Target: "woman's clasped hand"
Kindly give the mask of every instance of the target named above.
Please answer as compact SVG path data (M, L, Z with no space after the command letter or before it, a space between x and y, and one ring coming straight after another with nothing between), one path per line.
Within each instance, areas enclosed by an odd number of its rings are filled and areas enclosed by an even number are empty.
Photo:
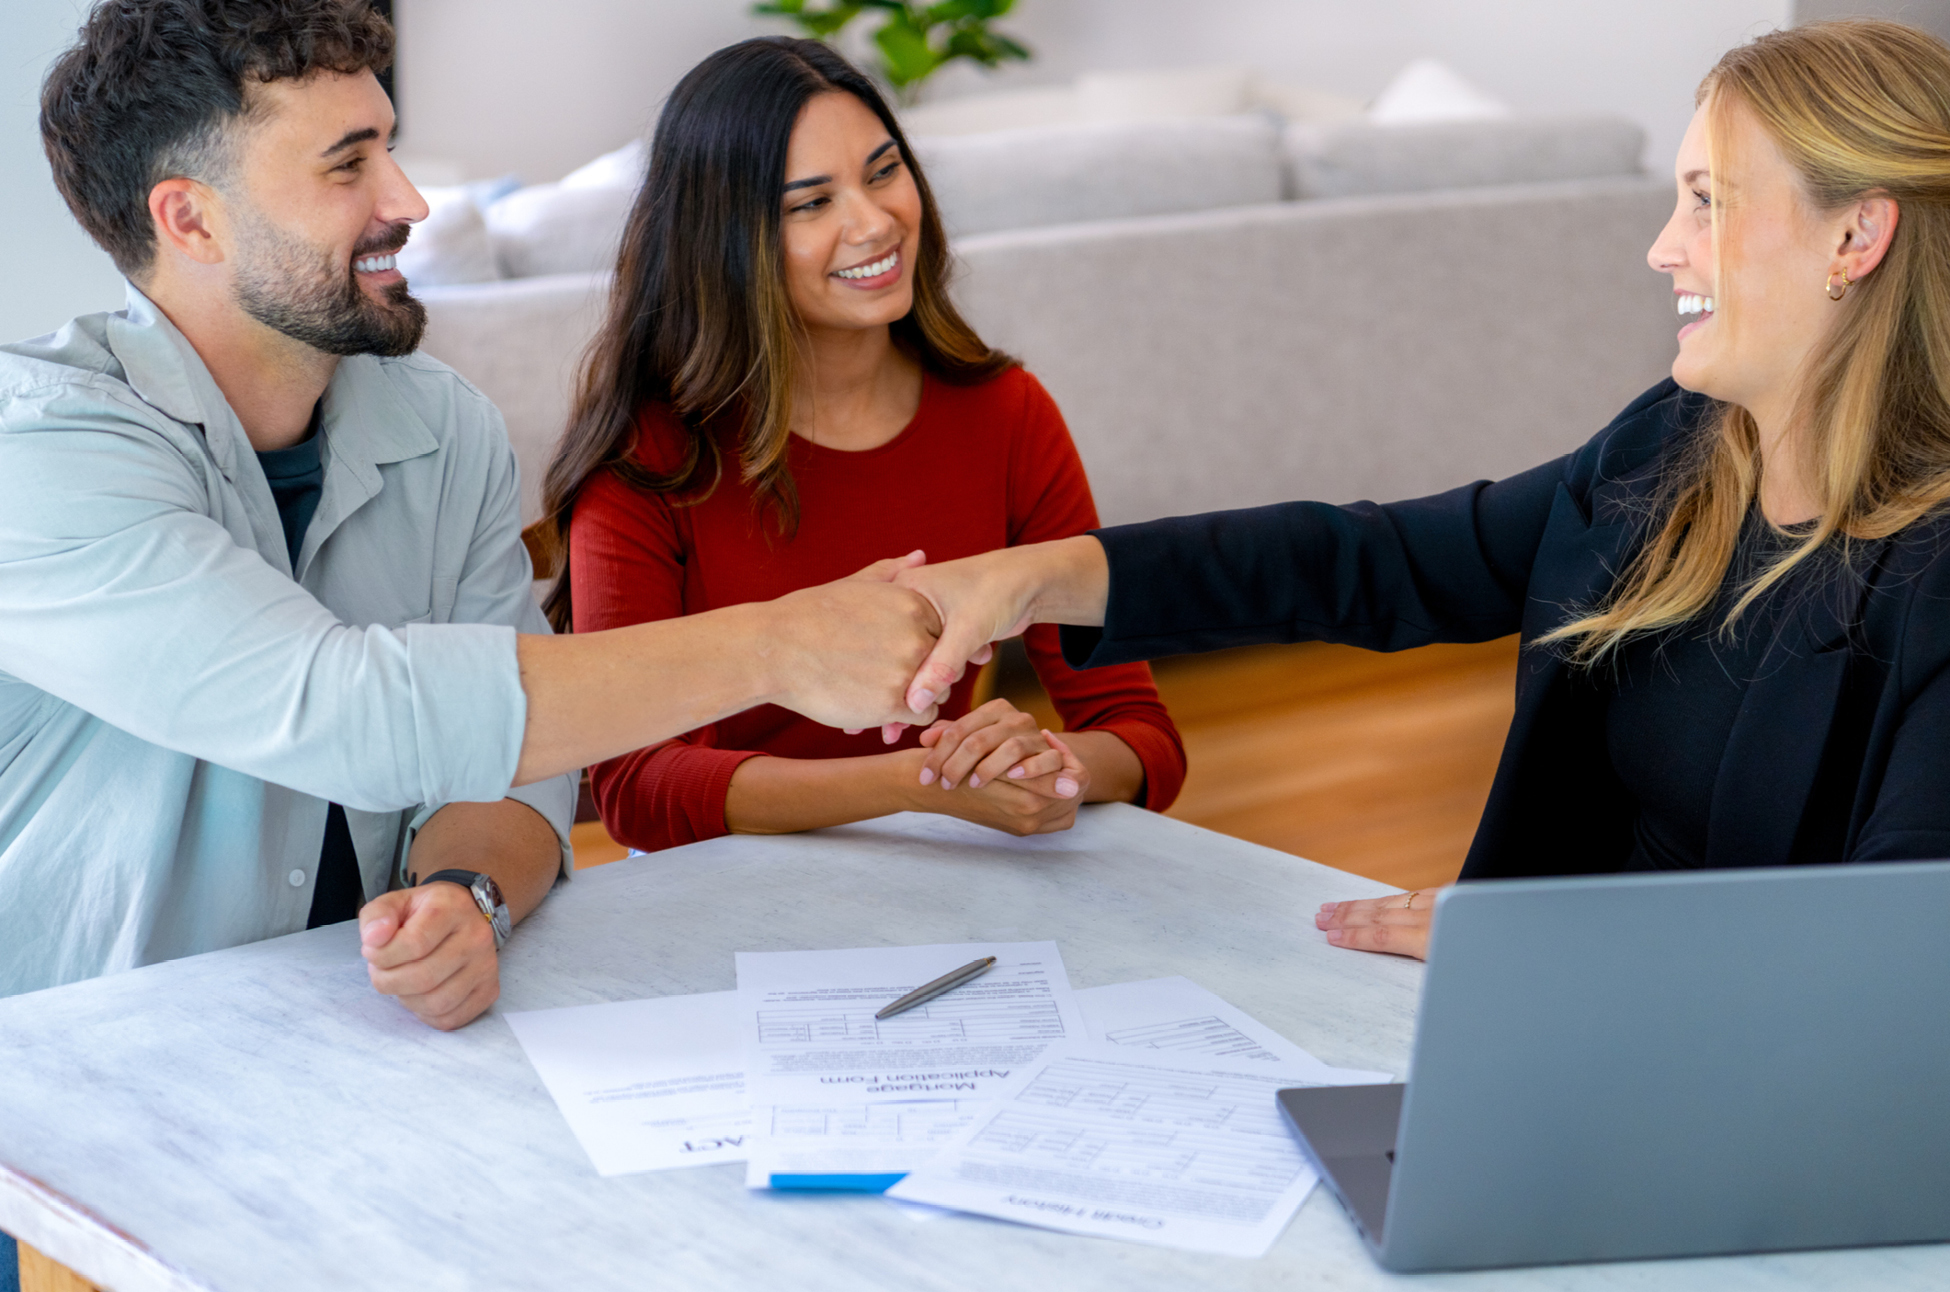
M920 733L923 757L917 779L920 784L964 796L964 801L948 811L978 823L1023 835L1069 829L1090 785L1090 770L1066 743L1006 700L997 697L955 720L938 721Z

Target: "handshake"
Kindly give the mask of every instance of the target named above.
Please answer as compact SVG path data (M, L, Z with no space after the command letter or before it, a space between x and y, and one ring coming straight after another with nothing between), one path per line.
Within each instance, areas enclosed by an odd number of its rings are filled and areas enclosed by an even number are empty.
M798 590L768 602L749 603L605 631L518 638L519 666L528 706L522 748L513 783L521 785L580 769L766 703L781 706L822 724L851 731L880 727L890 744L906 726L928 726L968 665L989 660L994 642L1019 634L1034 622L1101 624L1108 574L1102 545L1086 535L928 566L922 552L878 562L846 579ZM950 724L937 724L921 736L928 751L916 772L918 784L949 787L1003 778L1026 788L1032 779L1052 797L1073 800L1081 796L1083 768L1061 741L1035 730L1023 715L986 706Z
M1102 583L1103 549L1087 537L1000 551L931 566L921 551L875 563L847 579L798 591L767 605L777 620L766 636L776 656L769 669L780 685L770 701L851 733L878 725L891 745L907 725L925 726L920 783L948 787L1006 778L1051 797L1074 799L1087 781L1086 770L1067 745L1003 702L982 707L952 723L934 721L939 707L969 667L990 660L994 642L1018 635L1034 622L1101 623L1103 600L1061 595L1073 584Z
M780 685L772 701L823 723L853 731L881 725L891 741L903 726L928 724L969 665L986 663L995 642L1019 635L1035 622L1101 625L1107 577L1103 550L1096 540L1087 536L1009 549L931 566L920 551L878 562L846 579L793 592L767 605L777 619L769 647L781 653L768 670Z

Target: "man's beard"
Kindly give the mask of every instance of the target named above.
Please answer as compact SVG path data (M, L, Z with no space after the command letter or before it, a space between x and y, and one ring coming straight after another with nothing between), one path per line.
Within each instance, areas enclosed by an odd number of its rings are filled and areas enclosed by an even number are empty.
M411 294L405 280L383 288L383 300L375 300L360 285L351 264L366 256L391 254L407 242L408 226L396 224L386 234L360 242L343 270L331 258L253 212L240 231L240 261L235 282L236 302L250 317L283 334L323 352L336 355L404 355L416 350L426 325L426 310Z

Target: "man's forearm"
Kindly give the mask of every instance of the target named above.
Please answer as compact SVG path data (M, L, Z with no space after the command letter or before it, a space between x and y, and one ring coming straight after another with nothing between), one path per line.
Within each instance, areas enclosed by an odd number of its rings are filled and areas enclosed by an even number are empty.
M518 657L528 714L514 785L527 784L623 754L763 703L778 704L828 726L864 728L889 723L924 724L933 719L933 703L911 711L903 701L908 681L935 641L938 622L928 601L882 577L861 576L796 591L771 602L746 604L598 633L518 637Z
M557 878L562 864L561 842L553 826L538 811L515 799L505 799L490 803L450 803L433 814L416 835L408 859L408 874L422 878L447 868L487 873L497 882L516 924L540 904Z
M700 727L764 701L771 690L759 607L744 605L598 633L557 636L522 635L518 639L518 657L529 717L514 784L524 785L586 766Z

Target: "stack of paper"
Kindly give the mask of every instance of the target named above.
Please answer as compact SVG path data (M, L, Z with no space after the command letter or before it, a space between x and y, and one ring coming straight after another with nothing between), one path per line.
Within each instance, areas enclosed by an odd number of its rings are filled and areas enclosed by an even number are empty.
M600 1174L744 1160L752 1187L889 1190L888 1196L1074 1232L1246 1256L1264 1253L1316 1182L1274 1105L1280 1087L1389 1081L1388 1074L1333 1069L1184 977L1072 991L1056 944L1044 942L738 954L739 991L509 1014L510 1024ZM891 1019L875 1020L879 1007L961 964L992 954L998 961L984 976Z

